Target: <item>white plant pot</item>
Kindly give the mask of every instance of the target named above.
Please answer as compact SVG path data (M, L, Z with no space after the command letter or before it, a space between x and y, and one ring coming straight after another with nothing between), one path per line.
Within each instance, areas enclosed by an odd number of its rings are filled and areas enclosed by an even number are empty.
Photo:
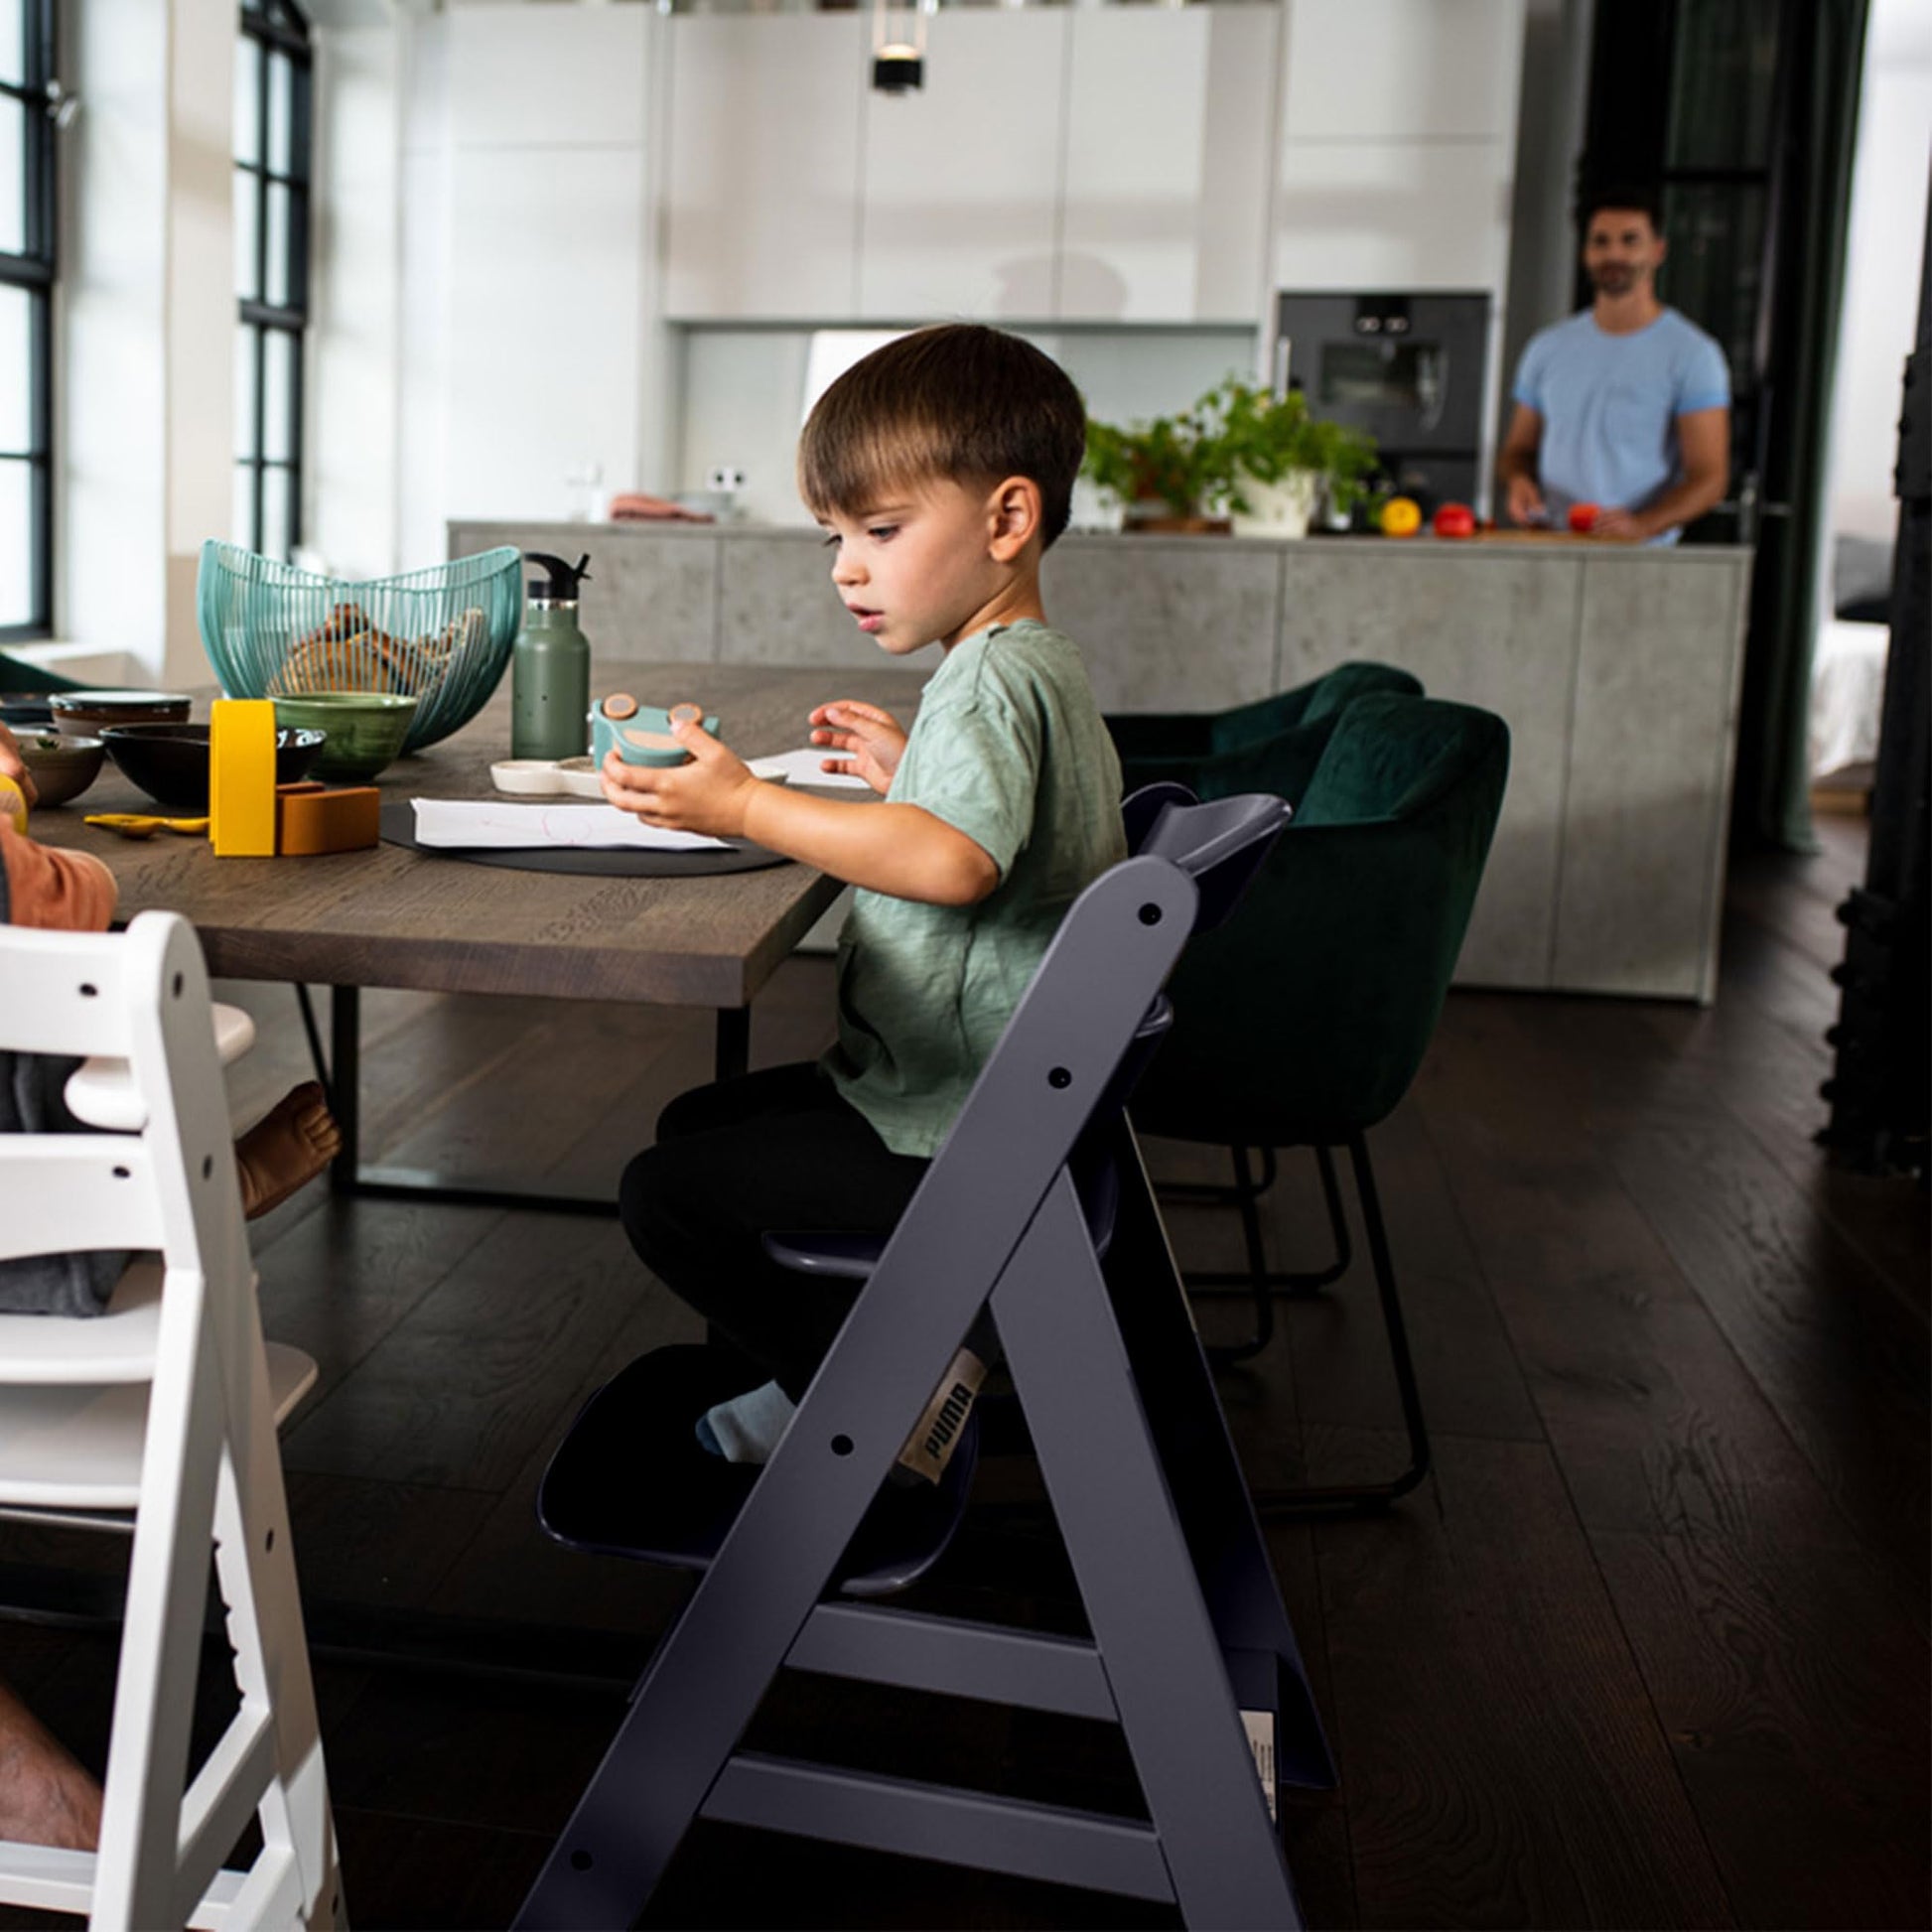
M1319 472L1308 470L1292 472L1276 483L1263 483L1249 477L1241 481L1241 493L1253 508L1246 514L1236 513L1233 518L1233 534L1238 537L1306 538L1320 483Z

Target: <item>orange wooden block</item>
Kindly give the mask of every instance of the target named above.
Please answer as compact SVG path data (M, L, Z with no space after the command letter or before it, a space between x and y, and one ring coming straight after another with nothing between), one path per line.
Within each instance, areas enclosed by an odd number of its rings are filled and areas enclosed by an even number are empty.
M379 843L380 793L375 786L329 789L310 781L277 788L277 853L282 856L309 856L365 849Z

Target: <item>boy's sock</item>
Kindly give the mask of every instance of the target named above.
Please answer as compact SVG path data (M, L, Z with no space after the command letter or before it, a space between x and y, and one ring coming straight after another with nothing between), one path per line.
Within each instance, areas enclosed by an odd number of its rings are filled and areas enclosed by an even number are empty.
M779 1443L795 1412L795 1406L774 1380L715 1406L699 1419L696 1430L700 1444L711 1452L737 1463L763 1463Z

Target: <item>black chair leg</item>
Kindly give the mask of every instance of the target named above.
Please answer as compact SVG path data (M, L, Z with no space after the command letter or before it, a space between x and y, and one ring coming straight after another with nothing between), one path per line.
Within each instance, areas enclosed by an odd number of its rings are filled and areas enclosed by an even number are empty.
M1206 1345L1207 1356L1216 1365L1229 1365L1252 1358L1268 1345L1274 1334L1274 1293L1271 1289L1257 1200L1274 1178L1274 1150L1266 1149L1266 1179L1257 1187L1251 1174L1247 1148L1236 1146L1230 1149L1236 1173L1235 1186L1231 1189L1240 1213L1249 1270L1247 1278L1255 1311L1255 1332L1239 1344Z
M1258 1512L1266 1518L1316 1513L1338 1514L1365 1513L1381 1510L1417 1486L1430 1469L1431 1449L1388 1242L1365 1139L1357 1133L1347 1143L1390 1349L1391 1360L1409 1443L1409 1463L1392 1480L1367 1484L1261 1489L1251 1492Z
M1241 1216L1248 1267L1245 1272L1207 1271L1183 1276L1188 1294L1202 1297L1246 1293L1255 1305L1255 1327L1251 1337L1237 1344L1207 1346L1210 1360L1223 1365L1250 1359L1268 1345L1274 1332L1273 1299L1314 1294L1343 1275L1352 1262L1352 1245L1330 1147L1319 1145L1314 1148L1336 1257L1326 1268L1311 1271L1270 1271L1266 1264L1258 1204L1277 1179L1276 1150L1262 1147L1262 1174L1258 1182L1251 1174L1247 1148L1236 1145L1229 1148L1235 1173L1235 1184L1172 1183L1159 1189L1162 1199L1233 1205Z
M1189 1293L1195 1295L1252 1292L1259 1280L1277 1295L1296 1296L1313 1293L1339 1279L1352 1263L1352 1247L1331 1150L1320 1144L1313 1148L1336 1253L1333 1262L1318 1270L1271 1271L1257 1263L1250 1248L1250 1270L1189 1272L1182 1278ZM1258 1182L1248 1178L1244 1148L1230 1147L1237 1178L1233 1185L1183 1182L1163 1183L1157 1191L1162 1202L1194 1202L1235 1206L1248 1221L1254 1203L1271 1188L1277 1177L1276 1150L1262 1147L1262 1174Z

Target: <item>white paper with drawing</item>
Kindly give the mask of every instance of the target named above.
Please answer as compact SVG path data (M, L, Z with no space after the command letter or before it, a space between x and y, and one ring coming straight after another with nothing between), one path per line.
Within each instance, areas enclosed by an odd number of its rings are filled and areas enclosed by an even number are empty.
M609 804L571 804L523 805L486 800L442 800L413 798L416 842L425 847L525 849L621 847L666 850L723 849L728 842L704 835L653 827Z

